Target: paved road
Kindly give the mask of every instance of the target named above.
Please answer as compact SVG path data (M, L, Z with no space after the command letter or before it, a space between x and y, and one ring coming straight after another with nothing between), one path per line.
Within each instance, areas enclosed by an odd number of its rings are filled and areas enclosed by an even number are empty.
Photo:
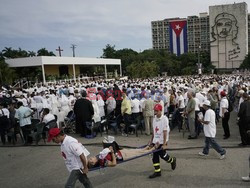
M248 159L250 152L250 148L241 148L235 147L240 141L235 115L233 115L230 120L230 124L232 135L229 140L222 140L223 131L219 123L217 127L217 142L226 147L227 153L226 159L220 161L218 154L212 149L208 157L201 157L197 155L204 144L204 138L202 134L197 140L187 140L188 133L184 135L176 130L173 130L170 135L169 154L177 158L177 167L175 171L172 171L170 165L163 161L161 161L162 176L153 180L148 179L148 175L153 174L153 168L150 155L145 157L121 164L113 168L108 168L104 170L100 171L89 172L88 176L95 187L105 188L116 187L158 187L227 187L250 187L250 183L241 182L241 176L248 175ZM10 147L0 147L0 187L7 188L57 188L64 187L68 174L62 158L60 154L60 150L59 146L52 144L47 144L46 146ZM149 136L139 134L139 138L132 135L128 137L117 136L116 139L119 144L131 146L139 146L147 143ZM102 139L99 135L94 139L77 138L84 144L95 143L101 143ZM98 145L94 146L86 146L93 155L98 153L102 148ZM77 183L75 187L81 187L81 183Z

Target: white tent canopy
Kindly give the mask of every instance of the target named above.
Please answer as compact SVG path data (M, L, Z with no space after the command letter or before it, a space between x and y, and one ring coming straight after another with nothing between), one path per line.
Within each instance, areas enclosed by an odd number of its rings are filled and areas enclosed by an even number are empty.
M75 69L75 65L104 65L105 69L105 76L107 79L107 72L106 65L119 65L120 67L120 76L122 76L121 65L121 60L119 59L112 59L96 58L92 58L72 57L65 57L45 56L38 56L36 57L18 58L5 60L7 61L6 62L9 66L10 67L25 67L40 66L42 67L43 81L45 83L46 83L44 65L72 65L73 67L73 72L74 80L76 80Z

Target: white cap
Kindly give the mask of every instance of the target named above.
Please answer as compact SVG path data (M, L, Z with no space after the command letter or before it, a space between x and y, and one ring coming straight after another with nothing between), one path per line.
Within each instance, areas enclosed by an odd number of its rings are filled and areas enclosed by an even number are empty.
M205 100L203 103L203 105L210 106L211 106L211 104L209 100Z

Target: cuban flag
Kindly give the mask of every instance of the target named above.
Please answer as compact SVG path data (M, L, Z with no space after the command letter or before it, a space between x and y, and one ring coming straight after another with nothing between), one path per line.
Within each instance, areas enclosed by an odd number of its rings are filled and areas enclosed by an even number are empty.
M170 25L169 31L170 33L170 51L178 56L179 56L184 53L188 52L187 35L187 21L185 20L180 20L176 21L170 21L169 25Z

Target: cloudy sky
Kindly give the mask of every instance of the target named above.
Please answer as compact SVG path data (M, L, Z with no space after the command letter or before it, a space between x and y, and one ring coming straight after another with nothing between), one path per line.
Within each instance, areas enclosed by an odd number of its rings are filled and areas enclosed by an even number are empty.
M11 47L15 49L19 47L25 50L34 51L44 47L58 55L55 49L59 46L63 49L62 56L72 56L71 44L76 44L76 56L83 57L100 57L102 54L102 49L108 44L115 45L117 50L124 48L130 48L139 52L152 47L151 36L151 21L161 20L172 17L186 17L192 15L198 15L202 12L208 12L210 5L228 4L236 2L243 2L238 0L0 0L1 4L0 9L0 51L6 47ZM245 1L250 7L250 0Z

